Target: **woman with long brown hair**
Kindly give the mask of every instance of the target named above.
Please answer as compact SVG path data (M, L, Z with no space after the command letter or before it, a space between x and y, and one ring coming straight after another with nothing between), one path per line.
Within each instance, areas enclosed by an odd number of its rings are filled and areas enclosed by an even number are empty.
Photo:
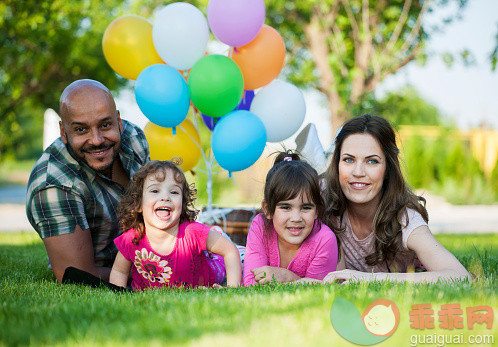
M396 142L395 133L388 121L378 116L363 115L347 121L337 135L333 157L326 174L326 185L325 194L326 206L325 221L337 235L340 242L341 256L341 263L345 264L346 270L330 272L324 279L325 282L363 280L384 280L422 282L433 282L444 280L472 278L467 271L456 258L435 239L427 225L428 217L424 199L415 195L406 182L402 174L398 156L399 152Z

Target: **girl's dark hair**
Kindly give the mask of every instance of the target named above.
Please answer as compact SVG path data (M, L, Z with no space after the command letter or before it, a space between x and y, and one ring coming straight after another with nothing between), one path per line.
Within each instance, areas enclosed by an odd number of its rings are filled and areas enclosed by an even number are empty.
M145 226L142 213L138 211L142 209L143 189L146 178L151 175L161 182L165 180L168 173L172 173L176 182L181 184L182 188L182 209L179 222L182 223L186 221L193 222L199 211L195 209L193 204L196 196L196 190L193 184L189 185L183 172L178 166L181 164L181 159L174 159L170 161L163 161L153 160L147 163L135 173L125 193L122 197L118 209L118 216L122 230L126 231L133 228L136 233L133 242L136 246L145 233Z
M299 155L291 150L283 152L279 152L275 159L273 167L269 171L266 177L264 192L264 200L266 203L266 209L265 214L271 218L275 212L276 206L279 202L293 199L301 193L315 204L319 223L324 216L325 208L321 194L318 175L317 171L306 162L301 160ZM265 230L271 230L271 221L265 218Z
M396 144L395 132L389 122L383 118L366 114L349 120L344 124L335 141L335 148L330 165L325 175L326 181L326 188L325 199L327 207L325 221L338 235L346 230L342 225L342 217L348 205L348 201L341 189L339 181L339 165L342 146L345 139L354 134L369 134L377 140L386 158L386 169L381 194L381 198L373 222L373 229L375 233L375 251L365 258L367 264L372 266L384 261L392 261L402 246L402 228L408 223L406 209L411 208L420 213L425 221L428 222L428 215L425 206L425 199L414 194L403 177L398 156L399 150Z

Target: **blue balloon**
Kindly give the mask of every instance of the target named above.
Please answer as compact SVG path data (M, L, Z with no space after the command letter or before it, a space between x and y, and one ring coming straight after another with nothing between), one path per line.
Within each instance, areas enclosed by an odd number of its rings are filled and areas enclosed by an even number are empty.
M175 127L184 121L188 113L190 105L190 98L187 84L182 76L176 69L164 64L154 64L146 68L141 72L136 80L135 87L135 95L138 106L145 116L153 123L159 126L166 127Z
M214 129L211 140L211 145L214 156L219 165L223 168L229 171L229 173L246 169L256 162L261 155L266 144L267 134L263 123L257 116L250 112L245 110L237 110L229 113L221 119Z

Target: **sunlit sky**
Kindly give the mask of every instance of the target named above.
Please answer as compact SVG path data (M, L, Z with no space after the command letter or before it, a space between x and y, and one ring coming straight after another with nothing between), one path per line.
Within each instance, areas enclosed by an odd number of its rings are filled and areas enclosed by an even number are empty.
M429 43L429 50L437 53L448 51L456 53L467 47L474 54L476 62L475 66L465 67L460 63L456 63L450 68L446 67L441 58L437 56L432 57L425 66L421 67L414 63L410 64L396 74L387 78L377 92L381 95L384 90L391 90L407 83L412 84L420 93L423 97L436 105L444 115L455 120L460 127L477 126L482 120L498 129L498 69L492 73L488 57L495 44L495 36L498 32L498 0L469 0L469 4L463 13L463 20L454 22L447 27L444 33L433 36Z
M434 53L424 67L412 62L395 74L386 78L377 89L376 94L381 97L386 91L395 90L407 84L414 86L425 99L432 103L448 118L454 120L457 125L462 128L474 127L483 122L498 130L498 70L492 73L488 57L495 44L495 36L498 31L498 0L470 0L463 14L462 19L451 24L445 28L444 32L434 35L428 43L429 51ZM317 125L318 135L324 147L328 147L332 141L331 131L329 124L329 112L326 107L326 101L323 96L312 92L304 92L307 106L307 110L303 127L308 123L312 122ZM117 99L117 103L124 119L128 119L143 127L148 122L136 104L132 90L124 90ZM474 66L466 67L458 61L449 69L437 54L448 51L456 54L465 48L469 49L473 53L476 62ZM436 21L440 19L441 13L437 13L427 19Z

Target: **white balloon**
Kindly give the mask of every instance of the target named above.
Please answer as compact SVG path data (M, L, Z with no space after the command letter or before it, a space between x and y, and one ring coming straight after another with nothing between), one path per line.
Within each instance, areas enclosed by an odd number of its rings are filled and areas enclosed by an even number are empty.
M261 89L255 96L250 107L250 111L259 117L264 124L267 132L267 142L279 142L293 135L301 126L305 118L306 108L304 97L302 93L297 87L290 83L278 80L275 80L267 86Z
M196 7L191 4L180 2L167 5L159 11L153 24L152 36L155 49L164 62L173 67L180 70L186 70L192 67L205 53L209 36L209 28L204 14Z

